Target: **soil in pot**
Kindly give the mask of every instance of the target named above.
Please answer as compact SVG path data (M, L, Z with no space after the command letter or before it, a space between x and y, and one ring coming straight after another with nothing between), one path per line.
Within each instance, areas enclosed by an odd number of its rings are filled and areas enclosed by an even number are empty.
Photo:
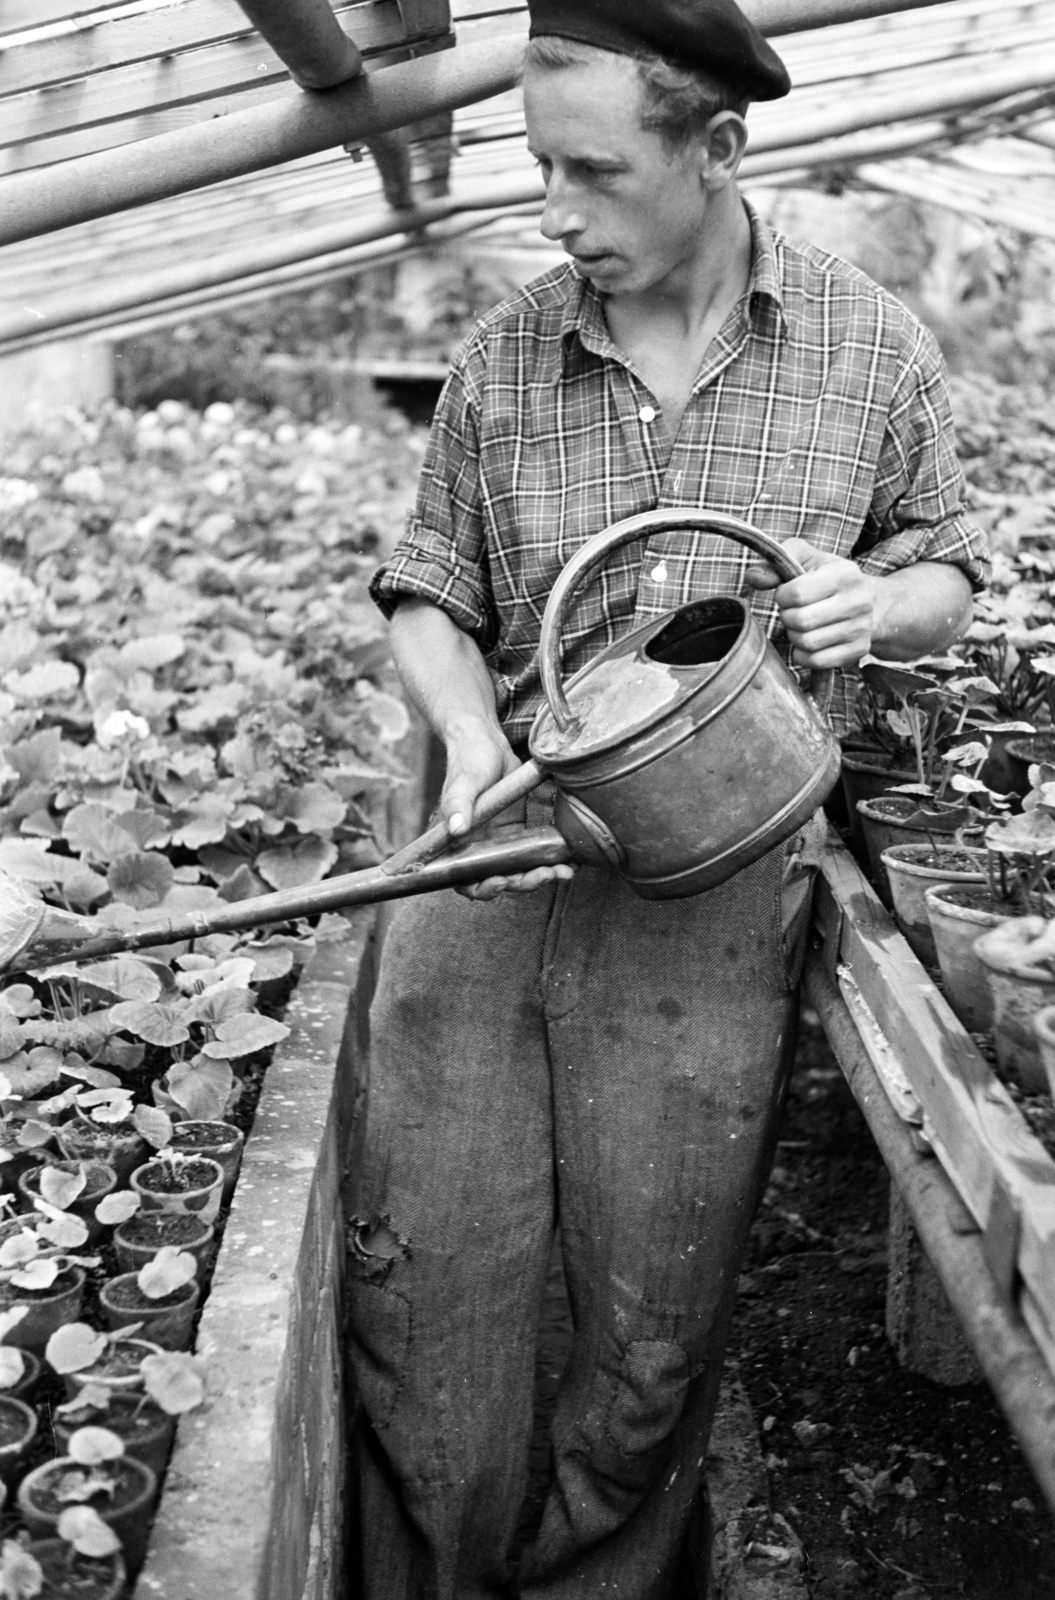
M125 1586L126 1568L120 1551L104 1559L87 1558L72 1551L68 1542L56 1538L33 1542L27 1547L42 1569L45 1581L39 1600L117 1600Z
M85 1409L73 1416L55 1417L53 1423L57 1448L63 1453L68 1453L68 1442L72 1433L82 1426L100 1426L108 1429L123 1440L126 1454L148 1466L160 1478L165 1468L177 1420L151 1400L140 1394L120 1394L114 1396L106 1407Z
M894 756L878 750L847 750L843 756L841 768L841 781L850 823L850 843L854 853L863 859L866 849L863 829L857 809L857 801L875 799L894 785L916 781L916 772L896 765Z
M973 947L979 936L1015 914L1011 907L993 897L987 884L979 885L954 885L925 891L925 901L933 935L946 999L963 1026L972 1032L988 1032L992 1024L992 999L984 967Z
M63 1271L47 1289L33 1290L18 1287L8 1282L0 1283L0 1311L24 1304L30 1306L29 1314L7 1334L5 1342L29 1350L42 1351L51 1335L59 1327L79 1317L87 1275L82 1268L74 1266Z
M146 1338L130 1338L119 1340L109 1345L100 1358L91 1368L64 1376L68 1398L74 1398L86 1384L99 1384L114 1393L143 1392L143 1380L139 1366L146 1355L161 1354L161 1347Z
M171 1148L183 1154L199 1154L216 1161L224 1170L223 1203L228 1203L235 1186L244 1146L244 1135L231 1124L221 1121L197 1121L187 1120L174 1125L171 1140Z
M951 883L986 883L985 853L953 845L897 844L882 853L882 861L887 873L897 922L907 941L919 959L932 968L939 965L925 900L925 890Z
M108 1328L112 1331L136 1323L141 1324L144 1335L166 1350L184 1350L189 1346L194 1316L199 1296L199 1288L196 1282L186 1283L170 1294L156 1299L148 1298L139 1287L136 1274L128 1273L110 1280L100 1291L99 1299L101 1312Z
M46 1537L53 1533L63 1510L70 1504L89 1504L121 1539L127 1567L133 1576L142 1563L150 1528L150 1510L158 1492L156 1475L140 1461L123 1456L96 1468L83 1467L66 1456L38 1467L23 1480L18 1493L18 1506L26 1525L34 1536ZM81 1495L94 1475L105 1487L85 1498ZM81 1491L75 1500L62 1496L79 1485Z
M204 1222L213 1222L218 1214L222 1194L223 1168L216 1162L206 1157L173 1162L161 1160L147 1162L131 1175L131 1186L139 1195L144 1209L182 1212L196 1215Z
M141 1212L115 1229L113 1242L118 1261L124 1272L136 1272L156 1255L163 1246L174 1245L194 1256L198 1263L198 1277L202 1277L213 1244L214 1230L211 1224L201 1222L198 1217L186 1213L166 1212Z
M59 1126L57 1133L60 1146L67 1159L76 1161L91 1160L105 1163L115 1170L119 1182L125 1182L133 1170L144 1161L149 1151L148 1145L130 1125L126 1128L105 1128L76 1112L74 1117Z
M82 1194L65 1210L81 1219L88 1228L87 1246L97 1242L106 1232L105 1226L96 1219L94 1213L96 1205L117 1186L117 1176L115 1170L107 1164L99 1161L66 1161L46 1164L65 1172L76 1173L83 1169L86 1181ZM46 1169L43 1163L26 1171L19 1180L18 1188L28 1210L32 1210L34 1201L40 1194L41 1173Z
M17 1471L37 1432L37 1416L35 1410L22 1400L8 1396L0 1396L0 1477L6 1484L10 1484Z

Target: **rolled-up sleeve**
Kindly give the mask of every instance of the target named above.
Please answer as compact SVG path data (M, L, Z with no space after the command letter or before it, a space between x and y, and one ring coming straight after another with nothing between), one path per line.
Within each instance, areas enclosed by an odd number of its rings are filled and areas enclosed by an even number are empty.
M473 340L450 374L439 401L422 469L414 511L408 517L406 531L390 558L376 571L370 586L371 597L389 617L402 597L420 597L440 607L487 652L497 640L498 620L491 589L484 523L481 506L478 414L472 368L483 355Z
M933 336L922 326L891 401L886 430L876 466L875 487L870 512L853 554L863 569L880 577L918 562L949 563L962 569L976 591L985 587L991 574L988 538L969 518L964 508L965 478L954 448L954 427L941 355Z

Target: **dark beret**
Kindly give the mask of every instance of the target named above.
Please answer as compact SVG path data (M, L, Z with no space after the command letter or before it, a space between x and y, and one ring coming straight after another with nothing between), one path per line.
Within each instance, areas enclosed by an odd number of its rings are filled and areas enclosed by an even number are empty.
M529 0L530 36L558 35L622 54L635 55L644 50L654 52L679 66L707 71L755 100L776 99L788 93L792 83L780 58L733 0Z

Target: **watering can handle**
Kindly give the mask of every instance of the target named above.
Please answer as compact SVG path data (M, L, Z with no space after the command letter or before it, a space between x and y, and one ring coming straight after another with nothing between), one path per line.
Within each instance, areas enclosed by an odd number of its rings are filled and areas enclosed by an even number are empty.
M662 530L686 529L723 535L761 556L773 566L784 582L803 575L805 570L777 541L744 520L725 514L690 508L663 508L629 517L594 535L581 547L562 570L549 596L542 623L540 641L540 667L543 688L556 724L563 732L574 720L562 683L560 655L564 622L572 599L586 577L613 551ZM811 673L810 693L822 716L826 716L831 698L834 676L832 669L817 669Z

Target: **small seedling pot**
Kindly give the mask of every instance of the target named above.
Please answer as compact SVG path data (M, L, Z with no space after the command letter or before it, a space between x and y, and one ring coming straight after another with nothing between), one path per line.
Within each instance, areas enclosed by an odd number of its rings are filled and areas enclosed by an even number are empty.
M841 779L851 831L851 845L855 853L863 856L865 849L864 833L857 807L859 800L874 800L895 785L913 782L918 777L915 772L894 767L892 756L878 750L844 752L841 767Z
M1033 965L1028 960L1028 942L1044 924L1044 918L1007 918L1000 927L989 930L976 941L975 952L985 968L993 1003L992 1032L998 1063L1029 1094L1047 1094L1049 1086L1035 1022L1037 1015L1055 1004L1055 976L1047 966Z
M116 1552L111 1556L100 1559L87 1558L74 1552L66 1541L56 1538L32 1542L27 1550L37 1561L45 1574L41 1600L118 1600L126 1584L126 1569L122 1552Z
M78 1113L57 1128L58 1141L64 1156L70 1161L92 1161L101 1162L113 1168L119 1182L125 1182L133 1170L142 1163L148 1154L149 1146L134 1128L107 1129Z
M993 1004L985 969L974 949L975 942L981 934L1007 920L1007 914L993 910L984 886L947 885L926 890L924 897L934 939L946 1000L964 1027L973 1032L988 1032L992 1024Z
M215 1222L221 1203L224 1173L219 1163L206 1157L195 1157L180 1168L159 1159L150 1161L139 1167L131 1174L130 1185L140 1198L143 1209L149 1211L164 1211L189 1214L206 1223Z
M57 1449L68 1453L69 1439L78 1428L88 1425L103 1427L118 1435L124 1442L126 1454L148 1466L160 1480L168 1459L177 1419L141 1394L121 1394L113 1397L105 1409L82 1414L78 1417L55 1417L53 1423Z
M909 945L920 960L930 967L939 965L925 899L925 890L954 883L986 883L985 853L956 846L934 846L927 844L896 844L882 852L881 860L887 874L896 920Z
M207 1157L219 1163L224 1172L223 1203L228 1203L235 1187L245 1142L243 1133L231 1124L223 1121L188 1120L174 1124L170 1147L183 1154Z
M167 1350L186 1350L190 1344L194 1316L200 1293L198 1284L192 1281L160 1299L149 1299L139 1287L136 1273L127 1273L109 1280L99 1291L100 1310L107 1327L111 1332L138 1322L147 1338Z
M105 1163L97 1161L80 1162L68 1160L51 1164L63 1171L75 1173L84 1165L86 1186L82 1193L66 1210L84 1222L88 1229L87 1245L93 1245L105 1235L106 1227L95 1218L94 1211L98 1203L116 1188L117 1178L115 1170ZM31 1168L22 1175L18 1183L19 1192L28 1210L33 1211L34 1202L40 1195L41 1174L45 1169L43 1164Z
M136 1573L143 1560L151 1523L150 1512L157 1495L157 1478L150 1468L134 1458L123 1456L116 1461L107 1463L105 1471L115 1480L116 1486L112 1496L100 1492L87 1502L122 1541L125 1560L130 1576ZM18 1490L18 1507L26 1526L34 1537L49 1537L55 1534L59 1518L67 1503L59 1501L56 1490L66 1474L83 1474L86 1481L91 1471L67 1456L45 1463L27 1475Z
M198 1263L198 1278L202 1277L212 1250L214 1237L214 1227L187 1214L170 1212L141 1212L115 1229L113 1241L118 1263L125 1273L135 1273L155 1257L160 1249L167 1245L175 1245L182 1251L193 1255Z
M0 1481L9 1486L17 1475L21 1464L35 1437L37 1430L37 1415L35 1410L21 1399L0 1395Z
M18 1193L18 1181L24 1172L39 1163L41 1155L40 1148L26 1150L14 1145L4 1145L10 1153L9 1159L0 1164L0 1193Z
M6 1282L0 1285L0 1310L10 1309L17 1305L27 1305L30 1313L7 1334L5 1343L34 1351L42 1351L53 1333L60 1327L79 1318L86 1280L84 1269L72 1265L61 1273L49 1290L26 1290Z
M891 888L883 858L884 852L898 844L929 844L940 829L926 827L908 820L919 812L919 800L914 796L886 795L873 800L858 801L857 812L861 820L870 873L878 895L888 909L892 908Z
M1045 730L1037 733L1015 736L1006 742L1006 751L1014 792L1024 795L1029 792L1029 765L1043 763L1055 764L1055 731Z
M139 1367L145 1356L163 1353L160 1346L144 1338L130 1338L111 1345L106 1351L102 1359L89 1369L64 1375L64 1379L68 1398L75 1398L84 1386L91 1384L106 1388L112 1396L129 1393L143 1393L144 1383Z

